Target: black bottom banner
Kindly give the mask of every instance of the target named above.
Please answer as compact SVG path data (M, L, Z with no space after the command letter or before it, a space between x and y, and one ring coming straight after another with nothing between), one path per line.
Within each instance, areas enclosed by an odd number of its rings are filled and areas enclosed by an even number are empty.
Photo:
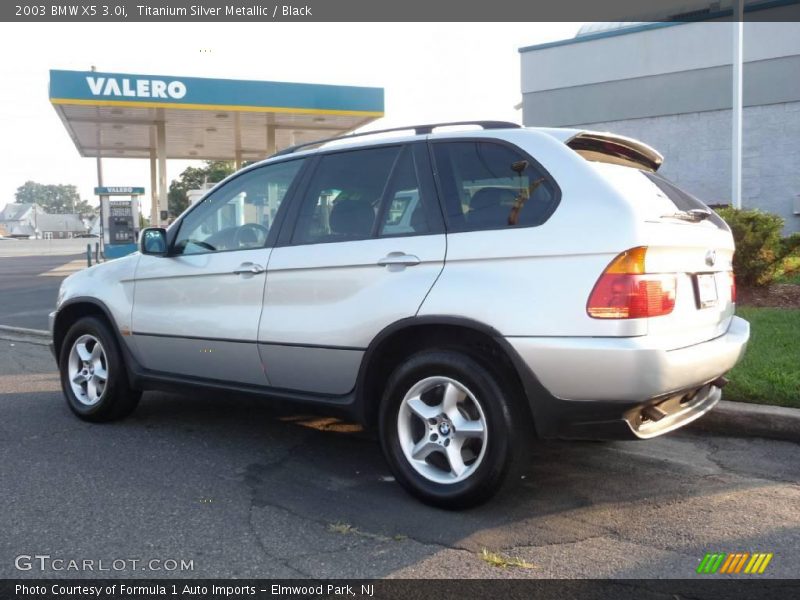
M227 600L243 598L264 599L302 598L337 599L354 598L363 599L403 599L470 600L478 598L556 600L647 600L690 600L709 599L746 600L765 598L785 600L800 598L800 580L743 580L721 579L691 580L373 580L195 580L186 579L166 580L114 580L108 579L84 580L6 580L0 580L0 600L57 600L200 599Z

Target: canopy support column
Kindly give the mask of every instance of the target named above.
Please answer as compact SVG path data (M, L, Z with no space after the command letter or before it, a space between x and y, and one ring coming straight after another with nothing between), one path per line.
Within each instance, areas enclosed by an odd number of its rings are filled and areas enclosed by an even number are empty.
M266 155L267 157L271 156L276 153L276 129L275 125L267 125L266 130Z
M234 121L235 129L234 127L235 141L235 168L237 171L241 169L242 163L241 131L240 116L238 112L234 114Z
M102 162L102 158L98 151L98 155L96 158L97 178L97 182L98 187L103 187L103 177Z
M158 209L156 216L158 226L165 226L161 219L161 210L167 210L168 205L167 198L166 145L166 128L162 113L162 118L159 119L156 125L156 155L158 167ZM158 110L163 113L162 109Z
M158 179L156 155L155 148L150 148L150 189L151 195L150 218L150 225L154 227L158 225L158 214L159 210L158 205Z

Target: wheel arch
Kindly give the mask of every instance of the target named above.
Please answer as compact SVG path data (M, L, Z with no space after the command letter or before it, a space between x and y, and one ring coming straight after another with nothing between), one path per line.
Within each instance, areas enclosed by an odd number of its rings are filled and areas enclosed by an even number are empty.
M107 323L118 345L118 348L124 352L125 347L120 338L119 330L107 306L101 301L95 298L87 297L76 297L64 302L57 311L53 325L53 341L55 358L58 364L60 358L62 346L67 333L72 325L81 318L89 316L99 317Z
M383 386L391 373L404 358L417 351L432 347L450 347L465 350L474 358L503 377L511 384L514 393L528 410L526 411L535 425L536 421L535 399L539 393L541 385L513 348L497 330L481 322L465 318L446 316L425 316L403 319L384 328L372 341L366 351L359 370L356 387L356 398L358 417L369 426L376 425ZM498 361L488 361L486 356L495 356Z

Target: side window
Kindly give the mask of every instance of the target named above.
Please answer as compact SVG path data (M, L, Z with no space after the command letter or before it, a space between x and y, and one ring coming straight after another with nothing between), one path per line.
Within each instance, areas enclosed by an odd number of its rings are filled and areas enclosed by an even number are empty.
M283 199L302 166L302 159L257 168L232 180L208 196L182 220L173 248L174 254L195 254L263 247Z
M558 192L551 180L534 164L520 152L506 145L492 142L471 141L433 143L434 155L445 199L445 207L448 229L452 231L468 231L540 225L547 220L554 210L558 201Z
M405 149L397 162L388 187L380 235L385 236L428 233L429 227L423 204L411 149Z
M400 147L392 146L340 152L322 156L303 197L297 222L292 239L292 244L307 244L365 239L371 237L377 214L393 167L401 151Z

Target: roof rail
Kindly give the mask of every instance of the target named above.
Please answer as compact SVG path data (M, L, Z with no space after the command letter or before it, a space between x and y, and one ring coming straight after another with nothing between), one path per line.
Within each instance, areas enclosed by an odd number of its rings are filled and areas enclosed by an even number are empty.
M274 157L290 154L307 147L321 145L329 142L385 133L413 130L416 135L430 134L435 128L451 126L474 125L482 127L484 130L495 129L499 129L522 128L519 124L501 121L458 121L456 122L447 122L399 127L355 133L308 142L295 145L282 150L272 155Z

